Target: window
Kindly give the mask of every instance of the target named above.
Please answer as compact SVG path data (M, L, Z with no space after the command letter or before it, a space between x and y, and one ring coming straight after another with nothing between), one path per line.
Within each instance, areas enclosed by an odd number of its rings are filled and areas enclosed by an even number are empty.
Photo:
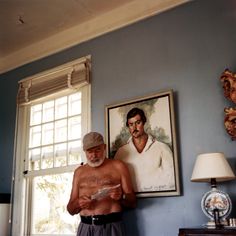
M79 221L79 216L70 216L66 209L70 194L74 169L85 160L81 144L81 140L83 136L90 128L90 90L89 79L90 57L86 57L54 69L20 81L20 85L18 97L18 113L15 145L14 186L12 220L12 236L29 235L29 236L50 235L75 235Z

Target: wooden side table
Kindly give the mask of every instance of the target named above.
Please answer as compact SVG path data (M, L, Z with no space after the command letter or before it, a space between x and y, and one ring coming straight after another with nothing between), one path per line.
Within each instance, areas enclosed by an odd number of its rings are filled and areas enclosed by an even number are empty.
M199 228L180 228L179 231L179 236L212 236L210 235L216 236L220 236L224 235L231 236L236 236L236 228L229 228L217 229Z

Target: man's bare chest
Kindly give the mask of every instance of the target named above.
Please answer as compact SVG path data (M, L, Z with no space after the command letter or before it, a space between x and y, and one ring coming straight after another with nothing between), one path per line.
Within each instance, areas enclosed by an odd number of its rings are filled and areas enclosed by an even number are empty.
M117 174L109 172L102 172L90 171L82 174L79 179L79 183L78 183L80 188L85 188L89 187L90 188L96 188L107 187L112 186L120 182L119 177Z

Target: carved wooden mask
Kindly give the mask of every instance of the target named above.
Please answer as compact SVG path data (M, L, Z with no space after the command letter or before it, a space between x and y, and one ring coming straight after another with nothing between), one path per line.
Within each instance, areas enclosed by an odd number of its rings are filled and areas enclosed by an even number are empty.
M225 97L231 101L236 104L236 75L231 72L227 69L223 72L223 73L220 79L223 84L224 92Z
M222 74L220 79L223 85L224 92L224 96L229 100L235 104L236 104L236 75L227 69L222 73ZM224 122L227 133L231 136L232 140L236 140L236 107L229 107L224 109L225 115L225 117Z

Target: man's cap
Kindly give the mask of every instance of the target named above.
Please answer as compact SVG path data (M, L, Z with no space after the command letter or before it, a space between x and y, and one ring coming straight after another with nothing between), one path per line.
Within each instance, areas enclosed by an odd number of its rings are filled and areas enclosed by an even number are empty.
M86 134L83 139L83 150L85 151L91 148L98 146L102 144L104 144L104 140L103 137L100 133L94 132L90 132Z

